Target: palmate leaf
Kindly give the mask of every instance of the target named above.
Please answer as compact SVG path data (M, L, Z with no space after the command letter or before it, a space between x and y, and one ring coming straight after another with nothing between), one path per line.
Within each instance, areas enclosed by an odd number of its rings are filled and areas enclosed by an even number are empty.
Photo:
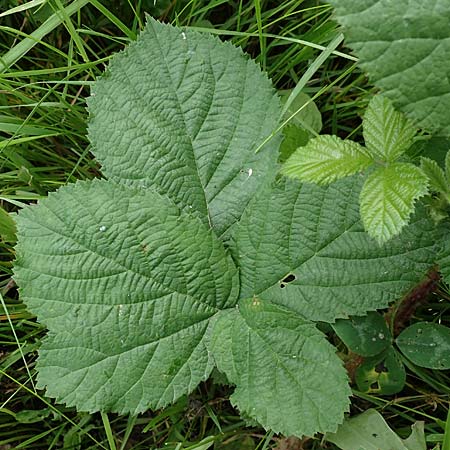
M132 44L122 53L114 57L107 72L95 85L88 103L90 115L89 134L97 158L106 177L136 187L151 187L169 196L183 209L191 210L222 234L239 217L248 202L264 183L270 182L275 173L279 138L272 139L257 155L255 150L276 127L279 119L279 100L270 82L255 62L244 57L241 50L210 35L179 29L150 19L137 42Z
M368 311L387 306L389 302L406 292L421 279L434 260L436 238L432 221L422 212L418 212L399 237L382 246L377 245L363 230L358 209L358 193L362 187L358 176L324 187L283 179L272 190L268 189L252 201L234 232L232 250L241 274L241 298L252 298L254 294L263 299L291 309L307 319L330 322L338 318L346 318L350 315L362 315Z
M343 418L343 413L347 410L350 391L345 370L334 349L312 323L289 311L255 298L240 301L238 307L221 313L213 329L212 351L218 366L237 387L231 398L232 402L242 411L262 424L276 432L282 432L287 435L312 435L318 431L335 430Z
M450 3L446 0L436 0L431 3L423 0L330 0L335 9L335 18L343 26L347 44L352 48L359 59L359 64L368 74L372 83L376 86L401 110L415 121L421 127L434 132L450 135L450 68L449 62L450 52Z
M424 173L417 167L408 163L395 163L379 168L369 175L361 191L360 198L361 217L368 234L376 239L381 243L387 241L399 233L407 223L414 210L414 204L416 200L427 193L428 179Z
M386 97L379 95L375 95L371 100L364 115L363 124L363 132L365 144L370 153L384 161L389 162L393 162L413 144L413 139L417 131L410 120L407 119L402 113L395 111L390 101Z
M349 140L343 140L336 136L332 135L322 135L312 139L303 147L298 148L288 159L284 164L281 172L285 175L305 181L320 184L327 184L350 175L352 175L369 167L373 162L373 158L366 149L357 143Z
M22 210L18 218L19 241L15 273L22 297L28 306L49 329L49 334L40 349L38 385L47 388L47 394L67 404L89 411L107 410L133 414L164 406L190 391L209 375L212 365L207 350L209 319L219 310L233 305L237 299L238 287L237 270L218 239L197 219L183 214L167 199L151 191L137 190L103 181L92 181L65 187L33 207Z
M356 178L325 188L283 180L274 186L279 139L272 139L264 152L253 152L276 127L280 111L269 81L237 49L214 38L151 21L139 39L113 61L110 69L94 90L90 105L91 114L90 135L96 156L102 163L108 181L81 182L64 188L19 213L16 276L22 298L49 330L38 359L38 387L46 387L48 395L84 411L114 411L133 414L163 406L190 392L217 364L237 386L233 399L245 415L288 435L334 430L344 415L349 391L342 368L331 347L309 320L330 321L382 307L412 287L433 262L435 237L430 222L419 214L401 237L380 248L363 231L359 222L357 193L361 184ZM235 255L233 260L216 234L220 234ZM227 326L242 325L230 335ZM240 363L238 371L231 367L231 361ZM280 378L285 386L273 384Z

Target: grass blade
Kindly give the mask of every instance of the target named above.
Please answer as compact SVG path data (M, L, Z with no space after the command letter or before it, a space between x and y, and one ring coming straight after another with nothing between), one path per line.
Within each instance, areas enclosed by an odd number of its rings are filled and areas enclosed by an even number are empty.
M77 12L87 4L89 3L89 0L75 0L65 8L63 14L56 12L49 17L46 21L26 38L13 47L0 58L0 73L3 73L19 60L48 34L58 26L64 22L65 18L70 16Z

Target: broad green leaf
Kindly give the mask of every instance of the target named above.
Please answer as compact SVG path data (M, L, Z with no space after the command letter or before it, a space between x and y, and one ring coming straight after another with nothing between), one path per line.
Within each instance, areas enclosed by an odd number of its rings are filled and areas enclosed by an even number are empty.
M389 427L380 413L373 409L370 409L355 417L347 419L339 428L336 434L326 434L326 440L333 443L343 450L426 450L427 448L424 431L424 422L417 422L411 427L412 431L409 437L404 440L399 438L397 434Z
M414 210L414 204L416 200L427 193L428 180L424 173L417 167L408 163L395 163L378 169L371 173L365 182L360 195L361 217L368 234L380 243L387 241L399 233L408 222L410 217Z
M85 411L105 410L136 414L151 407L158 408L193 390L199 382L207 378L213 366L206 348L209 334L209 321L220 309L234 306L238 290L237 269L214 234L195 217L184 214L166 198L149 190L138 190L97 180L92 182L82 182L62 188L35 206L23 209L18 216L18 243L15 278L19 285L22 298L50 331L40 350L38 384L42 388L47 387L47 395Z
M280 113L279 101L270 82L255 62L244 56L241 50L210 35L201 34L188 29L183 30L149 19L148 24L135 43L114 57L107 72L95 85L88 103L90 115L89 136L93 146L93 153L101 164L104 175L109 179L135 187L151 187L168 196L182 209L191 211L221 234L240 217L248 202L264 183L270 182L275 174L280 138L271 139L263 150L255 154L255 150L277 126Z
M289 123L283 127L283 140L280 146L280 151L279 162L284 163L298 148L306 145L310 138L315 136L322 128L322 121L321 114L316 105L307 94L301 92L293 101L282 119L286 120L290 119ZM280 92L281 102L286 102L291 94L291 90ZM296 115L291 118L294 113Z
M373 159L364 147L355 142L348 140L343 140L336 136L330 135L322 135L312 139L303 147L301 147L290 156L283 166L282 173L287 176L299 179L306 182L311 182L319 184L328 184L334 181L347 176L352 175L365 169L373 163Z
M16 227L15 222L11 214L6 211L0 207L0 235L3 240L7 242L16 242Z
M393 162L409 148L413 143L413 139L417 131L410 120L407 119L402 113L395 111L390 101L386 97L379 95L375 95L371 100L364 115L363 124L363 132L365 144L368 150L376 157L387 162Z
M413 145L408 151L408 155L414 159L419 156L424 156L434 160L442 167L446 166L445 165L445 161L446 155L450 146L450 138L432 135L430 136L426 136L426 139L416 140Z
M233 404L266 427L286 435L311 436L317 432L334 431L342 421L344 412L348 407L350 391L347 381L347 377L341 361L335 354L335 350L327 341L325 335L318 331L312 323L291 312L255 298L239 301L238 308L221 313L214 326L211 349L219 369L224 372L232 383L236 384L236 389L231 398Z
M348 319L338 319L333 325L333 329L339 337L350 350L358 355L367 356L373 356L379 354L391 345L391 334L387 326L383 316L376 312L369 312L366 316L360 317L352 317Z
M330 0L335 9L335 18L343 26L347 45L354 50L362 69L367 72L372 83L380 89L393 102L395 107L406 113L416 123L422 128L450 136L450 66L448 62L450 55L450 3L446 0L437 0L431 4L422 0Z
M290 119L289 125L290 124L309 131L312 136L313 132L318 133L322 130L322 119L321 114L315 103L312 100L310 96L302 92L300 92L296 97L284 114L283 119L284 120ZM292 91L292 90L280 91L281 100L284 104L288 99ZM291 117L294 113L295 115L291 118Z
M279 153L279 162L284 163L299 147L303 147L307 144L311 137L309 132L304 129L297 126L287 124L283 129L283 140L281 143Z
M421 209L413 218L411 223L400 236L381 246L366 234L360 222L358 196L361 186L360 177L353 177L325 187L309 184L302 184L294 180L283 179L271 189L267 188L249 205L238 226L234 229L232 250L241 274L241 298L250 298L254 295L289 308L308 319L332 322L338 318L346 318L350 315L364 315L367 311L383 308L417 284L435 261L436 239L433 223Z
M450 328L439 324L433 323L422 322L414 324L407 328L397 337L396 342L401 351L415 364L422 367L437 369L450 369Z
M378 395L392 395L396 393L401 392L404 387L406 380L406 374L404 366L395 349L391 346L385 351L378 355L365 359L363 363L358 367L355 373L355 379L358 389L365 393L370 393Z
M426 157L420 157L420 167L424 174L428 177L430 189L432 191L445 194L450 196L450 185L446 178L444 171L439 166L436 161Z

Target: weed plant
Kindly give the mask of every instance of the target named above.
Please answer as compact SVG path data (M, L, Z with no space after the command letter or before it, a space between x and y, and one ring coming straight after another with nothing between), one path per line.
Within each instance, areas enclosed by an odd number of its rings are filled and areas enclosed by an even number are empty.
M331 16L331 6L312 0L256 1L190 0L171 1L135 0L119 1L47 0L28 2L0 0L0 202L5 211L14 212L24 204L35 201L68 182L102 176L91 154L86 135L87 113L84 105L92 83L104 70L110 57L136 36L145 21L145 11L166 22L217 34L241 47L261 64L279 90L292 89L300 83L306 83L303 91L314 97L323 117L324 132L361 141L360 113L367 104L373 90L365 77L355 66L355 60L344 47L331 54L306 80L302 77L327 45L340 33ZM256 427L242 419L228 402L229 389L221 383L218 375L202 385L189 397L162 411L149 412L137 417L81 413L54 403L34 388L35 362L40 341L46 332L20 301L11 275L14 257L13 242L1 241L0 246L0 449L171 449L207 449L212 441L216 449L304 449L337 448L319 439L285 439ZM397 433L404 437L415 420L425 420L427 437L430 442L442 440L443 426L447 414L450 381L447 373L415 367L405 359L407 370L407 387L397 396L376 396L354 391L351 415L376 407ZM450 325L449 310L450 291L440 283L432 293L426 293L412 319L431 321ZM342 353L343 358L351 361L346 348L331 332L330 339Z

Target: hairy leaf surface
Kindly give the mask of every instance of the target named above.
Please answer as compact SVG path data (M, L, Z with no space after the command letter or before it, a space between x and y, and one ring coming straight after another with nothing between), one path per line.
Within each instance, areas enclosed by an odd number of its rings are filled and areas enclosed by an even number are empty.
M343 140L336 136L332 135L322 135L312 139L303 147L298 148L289 158L283 166L282 171L283 174L303 181L321 184L328 184L334 181L347 176L352 175L370 166L373 162L373 158L366 149L357 143L349 140Z
M268 428L286 435L312 435L316 432L336 430L338 424L342 422L344 412L348 407L350 391L345 370L334 349L312 323L291 312L256 298L241 300L237 308L221 313L213 329L212 350L218 368L226 374L229 380L237 386L231 400L239 409Z
M282 179L274 185L279 138L271 139L261 153L255 151L278 126L279 102L268 79L238 49L211 36L158 23L151 19L138 40L114 58L110 68L95 86L90 101L90 138L107 180L81 182L61 188L35 206L25 207L19 214L15 276L23 300L49 330L37 362L39 388L47 387L47 395L81 410L135 413L163 406L188 393L209 376L215 362L237 387L232 399L246 417L255 419L273 430L298 435L335 430L348 405L349 390L345 373L332 347L309 320L332 321L385 306L417 283L433 262L435 238L431 222L418 213L401 237L380 248L363 230L359 219L358 198L361 176L324 188ZM349 175L372 159L353 142L340 153L338 166ZM217 235L221 235L233 253L233 260Z
M426 157L420 157L420 166L422 170L428 178L430 187L432 191L445 194L445 195L450 196L450 185L446 178L445 173L436 161Z
M337 318L364 314L369 310L386 307L388 303L404 293L420 280L431 265L435 257L433 224L422 211L416 214L400 236L381 246L368 236L360 222L358 199L361 181L356 177L324 187L284 179L272 189L261 193L248 207L239 225L234 231L233 252L241 273L241 298L250 298L254 295L289 308L308 319L332 322Z
M110 179L136 187L153 187L159 192L169 195L182 209L192 210L207 223L212 224L220 235L239 217L247 203L264 183L271 180L275 173L279 138L272 139L262 151L255 155L255 150L276 127L280 114L279 101L270 82L255 63L244 56L241 50L212 36L173 27L151 19L137 41L114 57L106 74L96 83L88 104L90 113L89 136L93 144L95 156L102 165L103 173Z
M232 306L236 301L238 289L237 271L220 242L198 219L184 214L167 199L151 191L141 191L103 181L80 182L66 187L34 206L22 210L18 217L19 238L15 277L21 288L22 297L29 307L49 329L49 334L40 350L38 382L40 387L47 386L47 394L65 403L87 411L108 410L133 414L168 404L190 391L209 375L212 365L206 349L209 320L218 310Z
M416 130L411 121L406 118L402 113L395 111L390 101L386 98L380 95L376 95L371 100L364 115L363 124L363 132L365 144L368 150L374 155L384 161L390 162L394 161L412 145Z
M431 2L420 0L330 0L335 9L335 16L339 23L343 25L347 43L360 59L360 65L369 75L372 82L404 112L422 127L432 131L450 135L450 66L448 62L450 58L450 3L446 0L436 0Z
M371 173L364 184L360 195L361 215L365 228L369 234L381 243L387 241L399 233L407 223L414 210L414 204L416 200L427 193L428 179L418 167L408 163L395 163L378 169Z

